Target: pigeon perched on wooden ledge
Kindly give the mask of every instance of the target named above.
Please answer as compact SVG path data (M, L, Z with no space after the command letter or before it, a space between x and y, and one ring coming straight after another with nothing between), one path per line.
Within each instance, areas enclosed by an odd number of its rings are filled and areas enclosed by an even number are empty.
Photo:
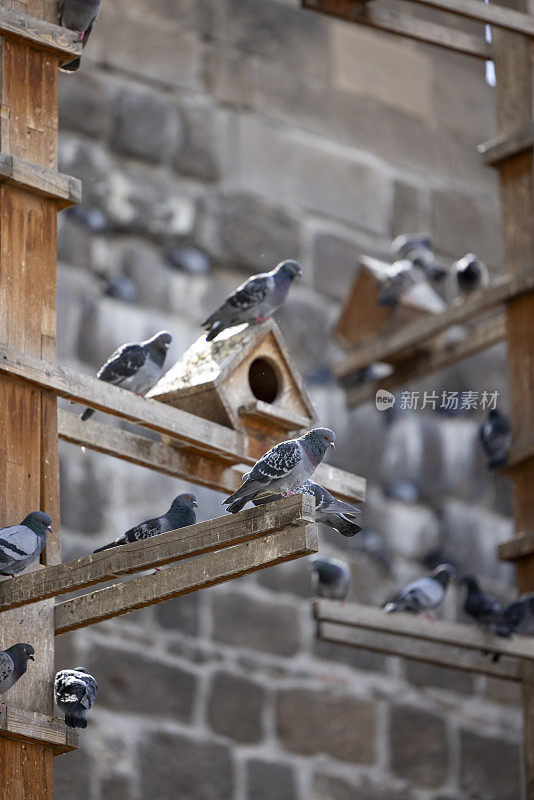
M84 48L99 15L101 7L101 0L59 0L59 21L62 26L78 32L81 41ZM60 67L61 71L68 72L72 72L78 70L82 59L78 57Z
M351 579L351 571L349 565L345 562L335 558L328 558L317 555L311 557L312 582L315 596L341 601L345 601L350 591Z
M26 671L28 659L34 661L34 655L35 651L32 645L25 643L18 643L8 648L4 651L0 651L0 695L2 695L15 684Z
M511 631L505 617L504 609L498 601L483 592L475 575L468 574L463 576L459 581L467 586L467 591L463 607L464 612L478 623L484 626L489 626L493 633L498 636L504 638L510 637Z
M489 272L486 264L482 261L473 253L468 253L460 259L454 262L452 266L452 270L455 277L460 296L464 299L472 293L489 285Z
M385 604L383 608L386 613L409 611L414 613L427 612L438 607L444 600L450 578L454 576L454 569L448 563L437 567L430 575L417 579L406 586Z
M55 701L65 716L65 723L68 727L85 729L87 725L87 714L94 702L98 691L98 686L94 677L84 667L77 667L58 671L55 677L54 686Z
M0 529L0 575L6 575L13 576L21 572L38 558L46 545L47 532L51 530L52 519L49 515L41 511L35 511L26 516L24 520L18 525L11 526Z

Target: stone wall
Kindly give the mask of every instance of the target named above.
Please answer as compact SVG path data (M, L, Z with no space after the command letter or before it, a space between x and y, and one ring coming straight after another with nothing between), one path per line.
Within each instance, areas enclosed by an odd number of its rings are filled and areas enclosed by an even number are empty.
M321 420L335 428L340 443L331 462L369 478L369 496L363 515L368 534L350 541L321 530L321 550L350 560L354 575L353 598L375 604L440 556L481 574L487 587L504 599L514 595L512 570L496 561L495 545L511 533L509 488L504 479L486 473L477 440L480 413L450 417L427 411L384 415L369 406L348 413L327 369L338 352L329 334L362 252L384 256L391 236L406 230L431 229L444 264L472 249L487 260L495 275L501 267L498 198L494 175L480 166L474 145L493 136L493 92L483 81L483 64L302 12L293 0L106 0L79 73L60 80L61 169L84 179L84 205L60 216L59 359L92 374L116 346L166 327L174 333L170 362L197 338L202 320L245 275L292 256L302 261L306 275L279 316L280 326L306 379ZM100 694L79 752L56 760L57 800L176 800L518 800L520 721L517 691L503 682L317 642L311 621L309 566L302 560L59 638L58 666L87 665L99 680ZM61 444L62 529L65 559L87 552L141 520L163 511L184 484L104 456ZM413 388L499 390L506 409L504 351L499 346ZM221 514L219 494L196 488L200 520ZM103 296L103 285L123 276L133 300ZM391 496L399 478L415 482L418 494L409 502ZM460 598L452 589L441 613L452 620L459 615Z

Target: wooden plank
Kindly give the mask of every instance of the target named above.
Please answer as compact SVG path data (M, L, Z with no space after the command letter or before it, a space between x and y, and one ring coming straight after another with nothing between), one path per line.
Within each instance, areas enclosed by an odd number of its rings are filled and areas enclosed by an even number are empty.
M498 549L498 554L500 559L510 561L516 561L523 558L534 555L534 533L531 531L517 534L511 539L499 544Z
M491 46L481 36L477 36L425 20L376 7L372 4L355 0L302 0L302 8L322 13L389 33L440 47L485 60L491 59Z
M315 521L313 498L308 495L300 495L286 498L278 502L246 510L235 516L226 515L148 539L86 556L18 577L0 582L0 611L19 607L36 601L69 593L111 580L117 577L159 567L216 550L227 548L292 526Z
M236 545L224 551L215 551L170 567L158 573L141 577L60 603L56 607L56 635L71 631L179 596L212 586L276 564L291 560L315 552L318 547L318 534L316 525L299 525L262 538Z
M73 205L80 202L82 192L81 181L75 178L27 161L4 152L0 152L0 184L6 184L20 188L39 196L55 200L59 209Z
M248 418L259 422L264 421L269 424L274 422L277 426L281 427L287 431L301 430L302 429L306 430L309 426L309 418L295 412L290 412L285 409L282 411L269 403L257 400L239 406L238 411L239 417Z
M510 135L499 136L485 143L478 145L477 149L480 154L485 165L492 166L498 166L505 160L518 155L531 148L534 147L534 126L530 125Z
M320 600L315 603L315 615L318 621L334 623L351 627L378 631L412 639L419 639L440 644L445 644L474 651L497 653L503 656L534 661L534 638L517 636L506 639L499 638L477 626L438 620L428 620L423 617L406 613L386 614L383 610L359 604L350 604L342 605L334 601Z
M38 742L52 748L55 755L66 753L79 748L79 737L75 730L66 726L62 718L48 716L9 705L3 705L0 711L0 730L3 736L23 742Z
M466 338L449 345L443 340L431 340L428 344L428 350L420 351L404 361L400 361L395 364L393 373L375 382L367 383L361 386L349 387L346 391L347 408L352 408L373 400L378 389L385 389L389 391L430 374L448 367L504 340L506 333L505 318L503 313L496 318L483 321L472 326L466 333Z
M427 340L437 336L449 328L458 325L464 324L475 318L512 299L531 293L534 288L534 276L532 272L514 277L506 277L496 281L493 285L465 300L454 303L441 314L426 318L414 324L407 325L389 336L378 338L357 349L333 368L338 378L344 378L373 362L405 357L422 346L426 346Z
M329 622L318 622L318 638L326 641L350 646L446 667L484 674L513 681L521 681L521 667L518 659L504 658L495 663L491 660L491 656L477 651L471 651L451 645L425 641L397 635L393 633L351 627Z
M525 35L534 38L534 15L517 11L509 7L505 8L493 3L488 5L480 0L408 0L412 2L441 11L481 22L491 26Z
M17 12L10 8L2 7L0 11L0 36L13 40L43 51L52 53L57 57L60 64L65 63L82 54L82 47L77 32L59 26L30 15Z

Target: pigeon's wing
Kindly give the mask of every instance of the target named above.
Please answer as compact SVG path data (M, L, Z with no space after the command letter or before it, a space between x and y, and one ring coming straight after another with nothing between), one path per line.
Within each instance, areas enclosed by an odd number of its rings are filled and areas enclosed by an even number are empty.
M444 590L442 585L437 581L430 577L425 577L413 583L411 589L411 594L421 608L431 608L439 605L444 595Z
M1 651L0 654L0 683L10 677L14 669L14 663L12 659L8 653Z
M253 482L266 483L277 480L282 479L290 474L302 458L301 448L299 444L296 440L291 440L277 444L263 456L254 466L248 475L247 481Z
M54 686L56 696L56 700L65 703L79 703L82 707L89 708L91 704L86 697L87 693L86 675L83 675L75 670L64 670L56 675Z
M153 518L137 525L127 531L124 535L124 539L128 542L134 542L149 538L160 533L161 533L161 522L159 517L157 518Z
M269 290L269 281L271 276L264 274L260 274L249 278L228 296L225 301L202 325L203 328L207 327L218 321L225 312L233 312L245 311L262 302Z
M142 345L136 343L123 345L115 351L104 365L102 366L97 375L100 380L114 384L118 384L127 378L136 374L145 363L148 354Z
M30 529L24 525L18 525L0 530L0 564L15 563L23 560L27 558L38 550L41 542L39 536Z

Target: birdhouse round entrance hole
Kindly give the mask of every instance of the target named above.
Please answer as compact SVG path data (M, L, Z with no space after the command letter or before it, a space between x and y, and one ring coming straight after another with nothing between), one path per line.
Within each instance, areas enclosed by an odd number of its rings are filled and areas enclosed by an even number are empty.
M281 386L281 377L278 372L276 365L266 358L261 357L253 360L250 364L248 376L250 390L256 399L270 404L275 401L279 393Z

